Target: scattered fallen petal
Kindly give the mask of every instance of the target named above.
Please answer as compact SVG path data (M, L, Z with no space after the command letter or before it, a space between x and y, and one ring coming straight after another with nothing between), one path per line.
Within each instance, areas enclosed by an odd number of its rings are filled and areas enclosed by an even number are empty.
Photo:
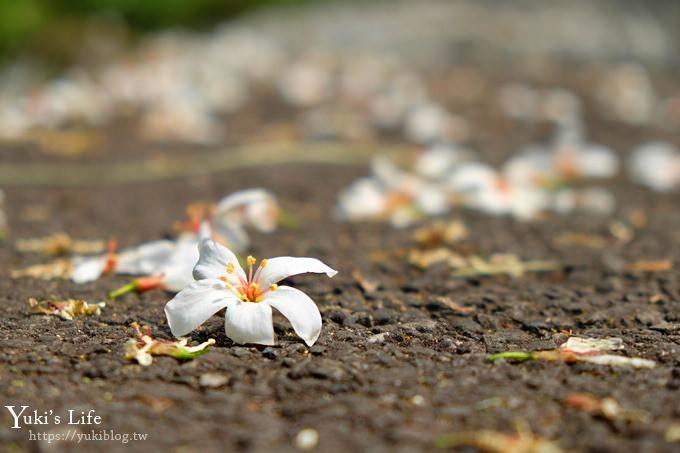
M645 411L623 408L616 400L610 397L599 399L594 395L587 393L573 393L567 395L564 400L566 406L581 410L590 414L608 419L614 421L619 420L627 422L636 422L647 423L651 422L651 415Z
M581 246L589 248L598 249L606 247L608 242L604 237L597 235L583 233L571 232L562 234L556 237L555 244L562 246Z
M567 363L578 362L588 362L601 365L618 366L625 366L635 368L654 368L657 364L651 360L639 358L633 358L603 353L613 350L620 350L624 348L623 341L619 338L594 339L588 338L570 337L568 341L556 349L532 352L516 351L503 352L491 355L486 358L491 361L502 359L524 361L528 360L559 361Z
M473 312L474 308L461 305L452 300L450 297L445 297L437 297L437 301L443 304L448 308L455 312L464 314Z
M438 438L436 442L436 447L441 449L465 446L473 447L485 452L492 453L558 453L563 451L555 442L542 438L536 436L525 427L518 426L516 434L509 434L491 430L470 431L445 435Z
M27 138L37 144L44 153L68 156L76 156L87 152L98 146L101 139L97 134L91 131L81 130L61 130L37 129L30 132Z
M466 237L468 233L465 224L459 221L447 222L439 221L429 225L416 229L413 236L415 241L422 247L429 248L440 245L451 244Z
M105 249L106 245L105 241L97 240L78 240L72 239L67 233L57 233L52 235L44 237L18 240L15 245L16 249L20 252L25 253L40 253L52 256L69 254L73 253L78 254L88 254L101 252Z
M624 348L623 340L618 337L609 337L601 339L592 338L570 337L567 341L560 346L560 349L571 352L578 353L588 353L598 351L602 351L623 350Z
M634 236L634 232L632 228L624 223L619 221L614 221L609 224L609 231L612 236L621 242L627 243L633 240Z
M67 320L72 320L76 317L84 316L101 315L101 309L105 306L105 302L100 302L91 304L85 301L76 299L58 300L49 300L39 301L34 298L29 298L28 303L34 313L38 313L57 316Z
M131 327L135 330L136 338L131 338L126 345L126 349L125 358L129 360L136 360L141 366L150 366L153 360L152 356L157 356L164 355L173 357L179 360L189 360L204 354L208 352L208 347L216 342L213 338L196 346L191 347L187 346L188 339L183 338L176 341L160 339L153 339L149 326L140 326L138 323L134 322Z
M665 442L680 442L680 422L673 422L666 430L664 437Z
M59 259L49 263L33 265L23 269L13 270L11 271L10 275L12 279L27 277L45 279L43 280L60 279L69 279L73 269L73 264L70 259Z
M413 265L421 269L426 269L436 264L444 263L453 268L460 268L468 265L467 258L445 247L439 247L432 249L425 250L415 249L411 250L408 255L408 262Z
M364 293L368 295L375 293L381 286L380 282L376 280L366 278L360 270L356 269L352 272L352 276Z
M663 260L653 260L655 261L645 260L638 261L628 264L625 268L625 270L635 272L660 272L672 270L673 266L673 262L667 258Z
M479 257L469 258L470 266L459 268L452 273L453 277L465 277L488 276L506 274L515 277L519 277L528 272L545 272L558 271L563 269L564 265L556 261L548 260L538 260L522 261L514 255L494 255L487 260Z

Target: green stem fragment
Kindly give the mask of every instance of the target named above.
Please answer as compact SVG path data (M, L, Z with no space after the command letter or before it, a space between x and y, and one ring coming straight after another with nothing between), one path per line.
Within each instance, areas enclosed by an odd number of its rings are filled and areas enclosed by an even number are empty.
M532 352L515 351L509 351L507 352L503 352L490 355L486 359L490 361L495 361L500 359L525 361L526 360L532 360L535 358Z
M113 300L114 299L128 293L136 290L137 288L137 281L133 281L119 288L108 293L108 298Z

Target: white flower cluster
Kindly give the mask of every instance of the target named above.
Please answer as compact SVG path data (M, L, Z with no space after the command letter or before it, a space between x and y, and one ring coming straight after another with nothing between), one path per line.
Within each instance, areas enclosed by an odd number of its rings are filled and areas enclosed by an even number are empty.
M455 206L475 209L491 215L509 215L522 220L529 220L549 210L563 214L578 210L602 214L611 213L615 207L614 197L602 188L574 188L569 186L573 181L612 177L618 172L619 158L612 149L559 133L551 145L530 145L508 159L499 170L479 160L474 151L455 145L436 145L426 149L416 160L411 171L403 170L381 157L373 162L371 176L359 179L340 193L335 215L341 220L388 220L395 226L406 226L426 216L443 214Z
M99 68L74 67L57 79L38 84L33 77L27 77L21 67L11 67L0 75L0 139L22 139L34 128L57 128L80 124L98 126L124 115L139 115L137 136L148 141L178 141L202 144L221 143L224 139L222 123L223 115L237 112L262 93L278 93L280 99L292 107L303 110L302 131L310 138L331 135L352 136L353 131L339 112L349 112L356 123L379 129L402 130L406 138L416 143L429 143L436 140L464 140L469 128L464 119L448 111L429 94L425 80L397 58L371 53L341 53L321 50L309 50L299 53L283 47L270 35L243 28L223 27L204 35L190 35L165 32L147 39L135 53L117 58Z

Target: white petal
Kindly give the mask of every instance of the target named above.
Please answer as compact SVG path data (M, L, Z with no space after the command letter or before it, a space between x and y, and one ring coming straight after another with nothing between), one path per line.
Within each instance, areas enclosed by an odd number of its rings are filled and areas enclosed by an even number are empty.
M175 244L171 241L165 240L159 240L143 244L134 248L124 250L118 254L115 268L115 272L119 274L144 275L151 274L157 271L158 267L168 260L175 248Z
M215 279L208 279L194 282L182 290L171 300L165 305L165 312L172 334L178 338L194 330L218 311L233 304L238 300L234 294L226 289L222 281Z
M239 191L224 197L218 204L216 211L216 218L218 222L233 224L250 225L264 232L272 232L276 227L278 221L279 209L276 197L270 192L261 188L257 188Z
M236 343L240 344L255 343L253 344L274 345L274 334L271 307L264 303L243 302L239 301L228 307L225 317L225 329L226 335Z
M74 268L71 273L71 279L76 283L84 283L96 280L102 275L103 271L106 266L107 258L106 256L98 256L91 258L74 258Z
M319 260L314 258L300 257L276 257L267 260L266 268L260 269L258 280L261 289L267 288L273 284L288 277L304 273L325 273L328 277L332 277L336 275L337 271L331 268Z
M219 241L223 244L229 247L229 249L234 250L240 253L244 252L248 247L250 243L250 239L247 233L239 224L226 221L223 219L217 219L215 226L215 232Z
M619 157L612 149L599 145L590 145L581 153L577 163L583 175L587 177L604 178L613 176L618 172L619 164Z
M226 270L228 265L232 264L234 268L234 274L240 278L245 280L246 276L237 259L233 252L220 244L210 239L205 239L200 242L199 247L200 258L193 271L193 275L196 280L218 278L227 274Z
M294 288L286 286L281 286L266 295L262 303L268 304L274 307L284 316L289 320L296 334L304 340L308 346L312 346L317 340L321 330L322 321L320 313L315 303L303 292Z
M218 216L237 207L239 207L251 202L259 200L268 193L265 189L257 188L252 189L246 189L235 192L226 196L219 201L217 205L216 210Z
M578 360L602 365L617 366L629 366L635 368L654 368L657 364L652 360L640 358L635 358L606 354L601 355L589 355L577 356Z
M167 262L162 265L159 269L159 273L164 275L164 279L163 284L165 289L172 292L177 292L194 282L192 272L194 267L199 259L198 242L194 240L178 241L175 250Z

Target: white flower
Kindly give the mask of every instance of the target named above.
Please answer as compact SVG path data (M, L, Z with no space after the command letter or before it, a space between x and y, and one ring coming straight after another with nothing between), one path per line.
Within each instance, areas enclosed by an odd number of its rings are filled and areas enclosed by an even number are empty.
M474 157L474 153L468 149L454 145L437 144L428 148L416 159L414 170L421 175L427 178L435 180L441 178L450 172L455 166L465 162L471 161Z
M238 191L223 198L217 205L215 215L216 225L218 226L224 223L237 224L247 226L251 226L262 232L269 233L273 232L276 228L278 223L280 210L277 200L274 194L262 188L255 188Z
M382 185L375 179L370 177L364 177L355 181L346 188L341 191L338 197L338 203L334 212L335 216L340 220L346 221L369 220L378 218L386 211L387 201Z
M104 273L112 273L130 275L147 275L154 272L160 264L166 262L174 251L175 245L171 240L159 240L146 243L134 248L124 250L117 254L114 250L109 250L109 254L92 257L74 257L74 268L71 274L71 279L77 283L84 283L96 280Z
M584 143L579 141L567 141L562 143L558 143L554 151L555 167L563 178L568 179L576 177L581 178L605 178L614 176L618 172L619 166L619 159L617 154L611 149L601 145Z
M185 288L166 304L165 311L169 326L174 336L180 337L194 330L219 310L226 308L225 327L227 336L239 344L252 343L268 345L274 345L274 334L272 320L272 307L276 308L289 320L296 333L310 346L317 340L321 329L321 316L314 302L303 292L289 286L278 286L277 282L291 276L303 273L324 273L331 278L338 273L317 259L309 258L280 257L262 260L259 267L253 270L256 260L248 256L248 272L243 271L236 257L230 250L210 239L204 239L199 246L200 258L193 271L196 281Z
M435 216L444 214L450 209L447 193L441 188L417 175L404 171L385 158L375 158L372 163L371 167L374 177L361 178L342 191L339 196L339 201L335 211L335 216L340 220L360 221L365 220L389 220L393 226L400 228L408 226L428 216Z
M466 138L468 131L468 123L462 118L452 114L438 104L431 102L426 102L410 110L405 118L404 132L407 138L416 143L427 143L454 138Z
M657 191L669 191L680 185L680 151L674 146L668 143L662 142L650 142L642 145L635 149L628 163L630 174L635 181Z
M445 183L447 189L454 193L472 193L493 184L498 180L499 176L497 171L489 165L477 162L472 162L458 165L448 177Z
M547 148L539 145L529 145L517 154L506 161L503 167L503 173L505 178L513 184L528 185L544 185L552 181L557 179L553 165L553 156Z

